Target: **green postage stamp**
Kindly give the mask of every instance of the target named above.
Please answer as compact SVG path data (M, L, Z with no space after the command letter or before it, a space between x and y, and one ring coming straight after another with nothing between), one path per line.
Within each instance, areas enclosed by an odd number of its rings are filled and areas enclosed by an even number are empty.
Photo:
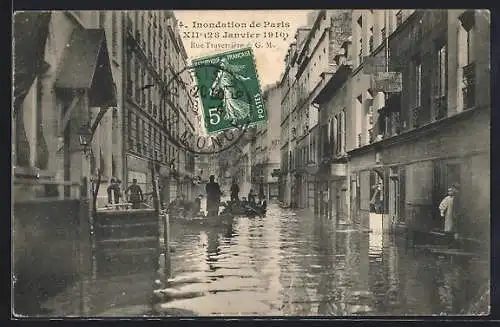
M201 103L205 127L208 135L239 126L249 126L259 124L267 121L267 113L264 103L255 64L254 56L251 47L235 50L192 60L192 64L198 89L199 99Z

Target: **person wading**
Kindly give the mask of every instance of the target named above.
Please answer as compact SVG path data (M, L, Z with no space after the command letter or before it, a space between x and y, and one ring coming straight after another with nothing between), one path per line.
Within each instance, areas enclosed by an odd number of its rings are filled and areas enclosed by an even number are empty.
M231 200L229 200L233 203L235 203L239 202L239 187L235 180L233 180L230 191L231 193Z
M255 207L256 203L256 194L255 194L253 189L251 189L248 195L248 201L251 206Z
M219 184L215 182L215 177L216 176L212 175L209 177L210 181L206 186L207 200L207 212L210 217L214 216L214 217L218 216L218 213L220 204L220 200L222 193Z
M133 179L132 184L127 188L126 192L128 195L129 202L132 203L132 209L139 209L140 207L140 203L143 202L143 194L142 190L138 184L137 183L137 179Z

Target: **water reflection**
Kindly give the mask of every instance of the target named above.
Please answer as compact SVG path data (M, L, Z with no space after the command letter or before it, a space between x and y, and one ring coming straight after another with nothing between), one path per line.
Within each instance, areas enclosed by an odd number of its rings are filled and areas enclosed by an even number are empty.
M327 219L317 219L270 206L267 217L261 218L237 218L231 226L222 227L172 226L172 236L176 249L172 259L173 276L196 275L201 277L202 282L183 286L183 290L203 290L203 295L192 299L178 300L165 303L164 307L193 311L201 315L309 315L332 316L357 315L405 315L456 314L469 305L470 300L484 282L488 280L488 269L478 263L470 264L466 261L456 261L417 251L406 251L403 241L393 236L383 235L382 231L374 228L372 233L365 233L348 230L342 230Z

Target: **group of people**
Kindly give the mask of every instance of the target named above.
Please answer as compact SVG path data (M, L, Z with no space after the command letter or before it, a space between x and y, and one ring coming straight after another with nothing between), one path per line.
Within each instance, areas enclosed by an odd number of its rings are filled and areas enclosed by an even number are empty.
M252 188L250 191L247 198L243 197L240 202L239 194L240 190L236 180L233 180L230 190L230 202L225 205L227 211L234 211L237 207L242 208L244 212L250 213L254 211L257 214L262 214L267 208L267 203L264 198L263 194L259 195L259 201L257 201L257 196ZM219 209L221 205L221 197L223 194L218 183L214 181L216 176L212 175L209 178L209 182L206 186L207 200L207 213L209 217L219 216Z
M144 195L141 188L137 183L137 179L133 179L131 184L125 191L125 196L127 196L128 202L132 204L132 209L139 209L141 204L144 200ZM107 189L108 201L109 204L116 204L120 203L120 199L124 197L121 191L121 180L113 178L110 180L110 184Z

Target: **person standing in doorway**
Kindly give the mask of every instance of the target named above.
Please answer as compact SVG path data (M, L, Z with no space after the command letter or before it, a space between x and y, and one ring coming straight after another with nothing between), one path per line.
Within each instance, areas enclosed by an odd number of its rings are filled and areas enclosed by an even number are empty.
M382 183L379 182L371 188L374 190L370 203L373 207L375 213L379 214L383 213L383 200L382 202L383 188Z
M235 180L233 178L233 180L230 191L231 200L229 200L233 203L238 203L239 201L239 187Z
M439 206L440 215L444 218L444 232L451 237L456 239L458 235L456 233L456 220L457 218L455 213L456 211L456 196L458 192L458 186L459 185L455 184L448 188L447 196L442 200Z
M220 200L222 193L219 184L215 182L215 177L214 175L210 175L209 180L209 184L208 182L206 186L207 200L207 210L208 216L213 217L217 217L218 215L219 208L220 204Z
M140 187L137 183L137 179L133 179L132 184L127 188L126 192L128 196L129 202L132 203L132 209L139 209L140 207L140 203L144 201L142 189Z

